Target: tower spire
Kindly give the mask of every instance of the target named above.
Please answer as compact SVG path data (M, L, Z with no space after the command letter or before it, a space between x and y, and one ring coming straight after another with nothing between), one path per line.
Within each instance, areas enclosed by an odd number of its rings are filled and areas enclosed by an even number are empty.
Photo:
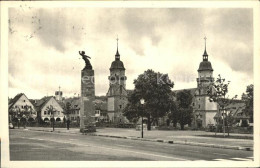
M206 36L204 37L205 43L205 48L203 56L203 61L208 61L208 55L206 49L206 40L207 40Z
M116 60L120 60L120 55L118 51L118 39L119 41L118 37L118 35L116 41L117 39L117 51L115 57Z

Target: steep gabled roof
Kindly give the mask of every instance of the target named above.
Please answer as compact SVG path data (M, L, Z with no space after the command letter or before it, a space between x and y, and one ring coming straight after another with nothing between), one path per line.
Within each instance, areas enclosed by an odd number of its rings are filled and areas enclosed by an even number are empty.
M246 119L250 118L250 117L246 115L243 111L243 110L245 107L245 103L241 100L234 100L234 102L226 106L227 111L229 111L232 115L234 118L241 119ZM217 113L214 117L214 118L218 118L223 116L219 113Z
M12 100L11 98L8 104L9 109L11 109L13 106L23 95L28 99L26 95L24 93L21 93L17 94Z
M47 96L49 97L44 97L36 102L35 105L36 111L40 111L48 101L52 98L54 97L52 96Z

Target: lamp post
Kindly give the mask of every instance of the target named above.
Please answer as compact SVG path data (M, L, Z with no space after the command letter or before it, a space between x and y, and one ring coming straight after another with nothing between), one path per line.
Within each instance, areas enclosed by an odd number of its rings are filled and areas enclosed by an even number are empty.
M14 111L13 118L17 118L17 120L15 120L15 123L17 121L17 126L19 129L18 121L18 108L16 107L12 110Z
M17 121L18 127L19 130L20 126L20 115L21 111L20 108L17 107L16 111L17 109L17 120L18 122Z
M145 101L143 98L139 100L141 101L140 102L142 106L142 111L141 122L142 126L140 127L142 127L141 134L141 138L143 138L143 113L144 109L143 108Z
M222 118L223 116L223 135L225 139L225 109L223 109Z
M55 121L54 116L54 111L52 111L52 115L53 119L52 122L53 120L53 133L54 131L54 119Z

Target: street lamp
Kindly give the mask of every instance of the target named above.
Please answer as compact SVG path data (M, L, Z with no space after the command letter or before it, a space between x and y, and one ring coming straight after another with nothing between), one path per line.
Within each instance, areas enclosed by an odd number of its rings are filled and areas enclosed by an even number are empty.
M222 113L223 125L223 135L225 139L225 118L226 112L225 114L225 110L224 108Z
M143 137L143 115L142 113L141 119L142 121L141 122L142 126L140 127L142 127L141 134L142 139ZM140 99L140 102L142 106L142 112L145 110L143 108L145 101L142 97L142 99Z

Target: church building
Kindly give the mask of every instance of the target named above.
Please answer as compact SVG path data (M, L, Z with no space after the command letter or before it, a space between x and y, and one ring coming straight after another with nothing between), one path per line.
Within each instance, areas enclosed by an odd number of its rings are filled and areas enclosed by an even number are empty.
M108 76L109 83L109 87L106 97L107 95L107 111L109 118L109 122L116 123L122 123L127 122L127 120L125 116L123 116L123 110L127 104L128 101L127 98L126 82L127 78L125 75L125 70L126 70L123 63L120 59L120 55L118 49L118 38L117 41L117 49L115 57L115 59L112 63L110 69L110 76Z

